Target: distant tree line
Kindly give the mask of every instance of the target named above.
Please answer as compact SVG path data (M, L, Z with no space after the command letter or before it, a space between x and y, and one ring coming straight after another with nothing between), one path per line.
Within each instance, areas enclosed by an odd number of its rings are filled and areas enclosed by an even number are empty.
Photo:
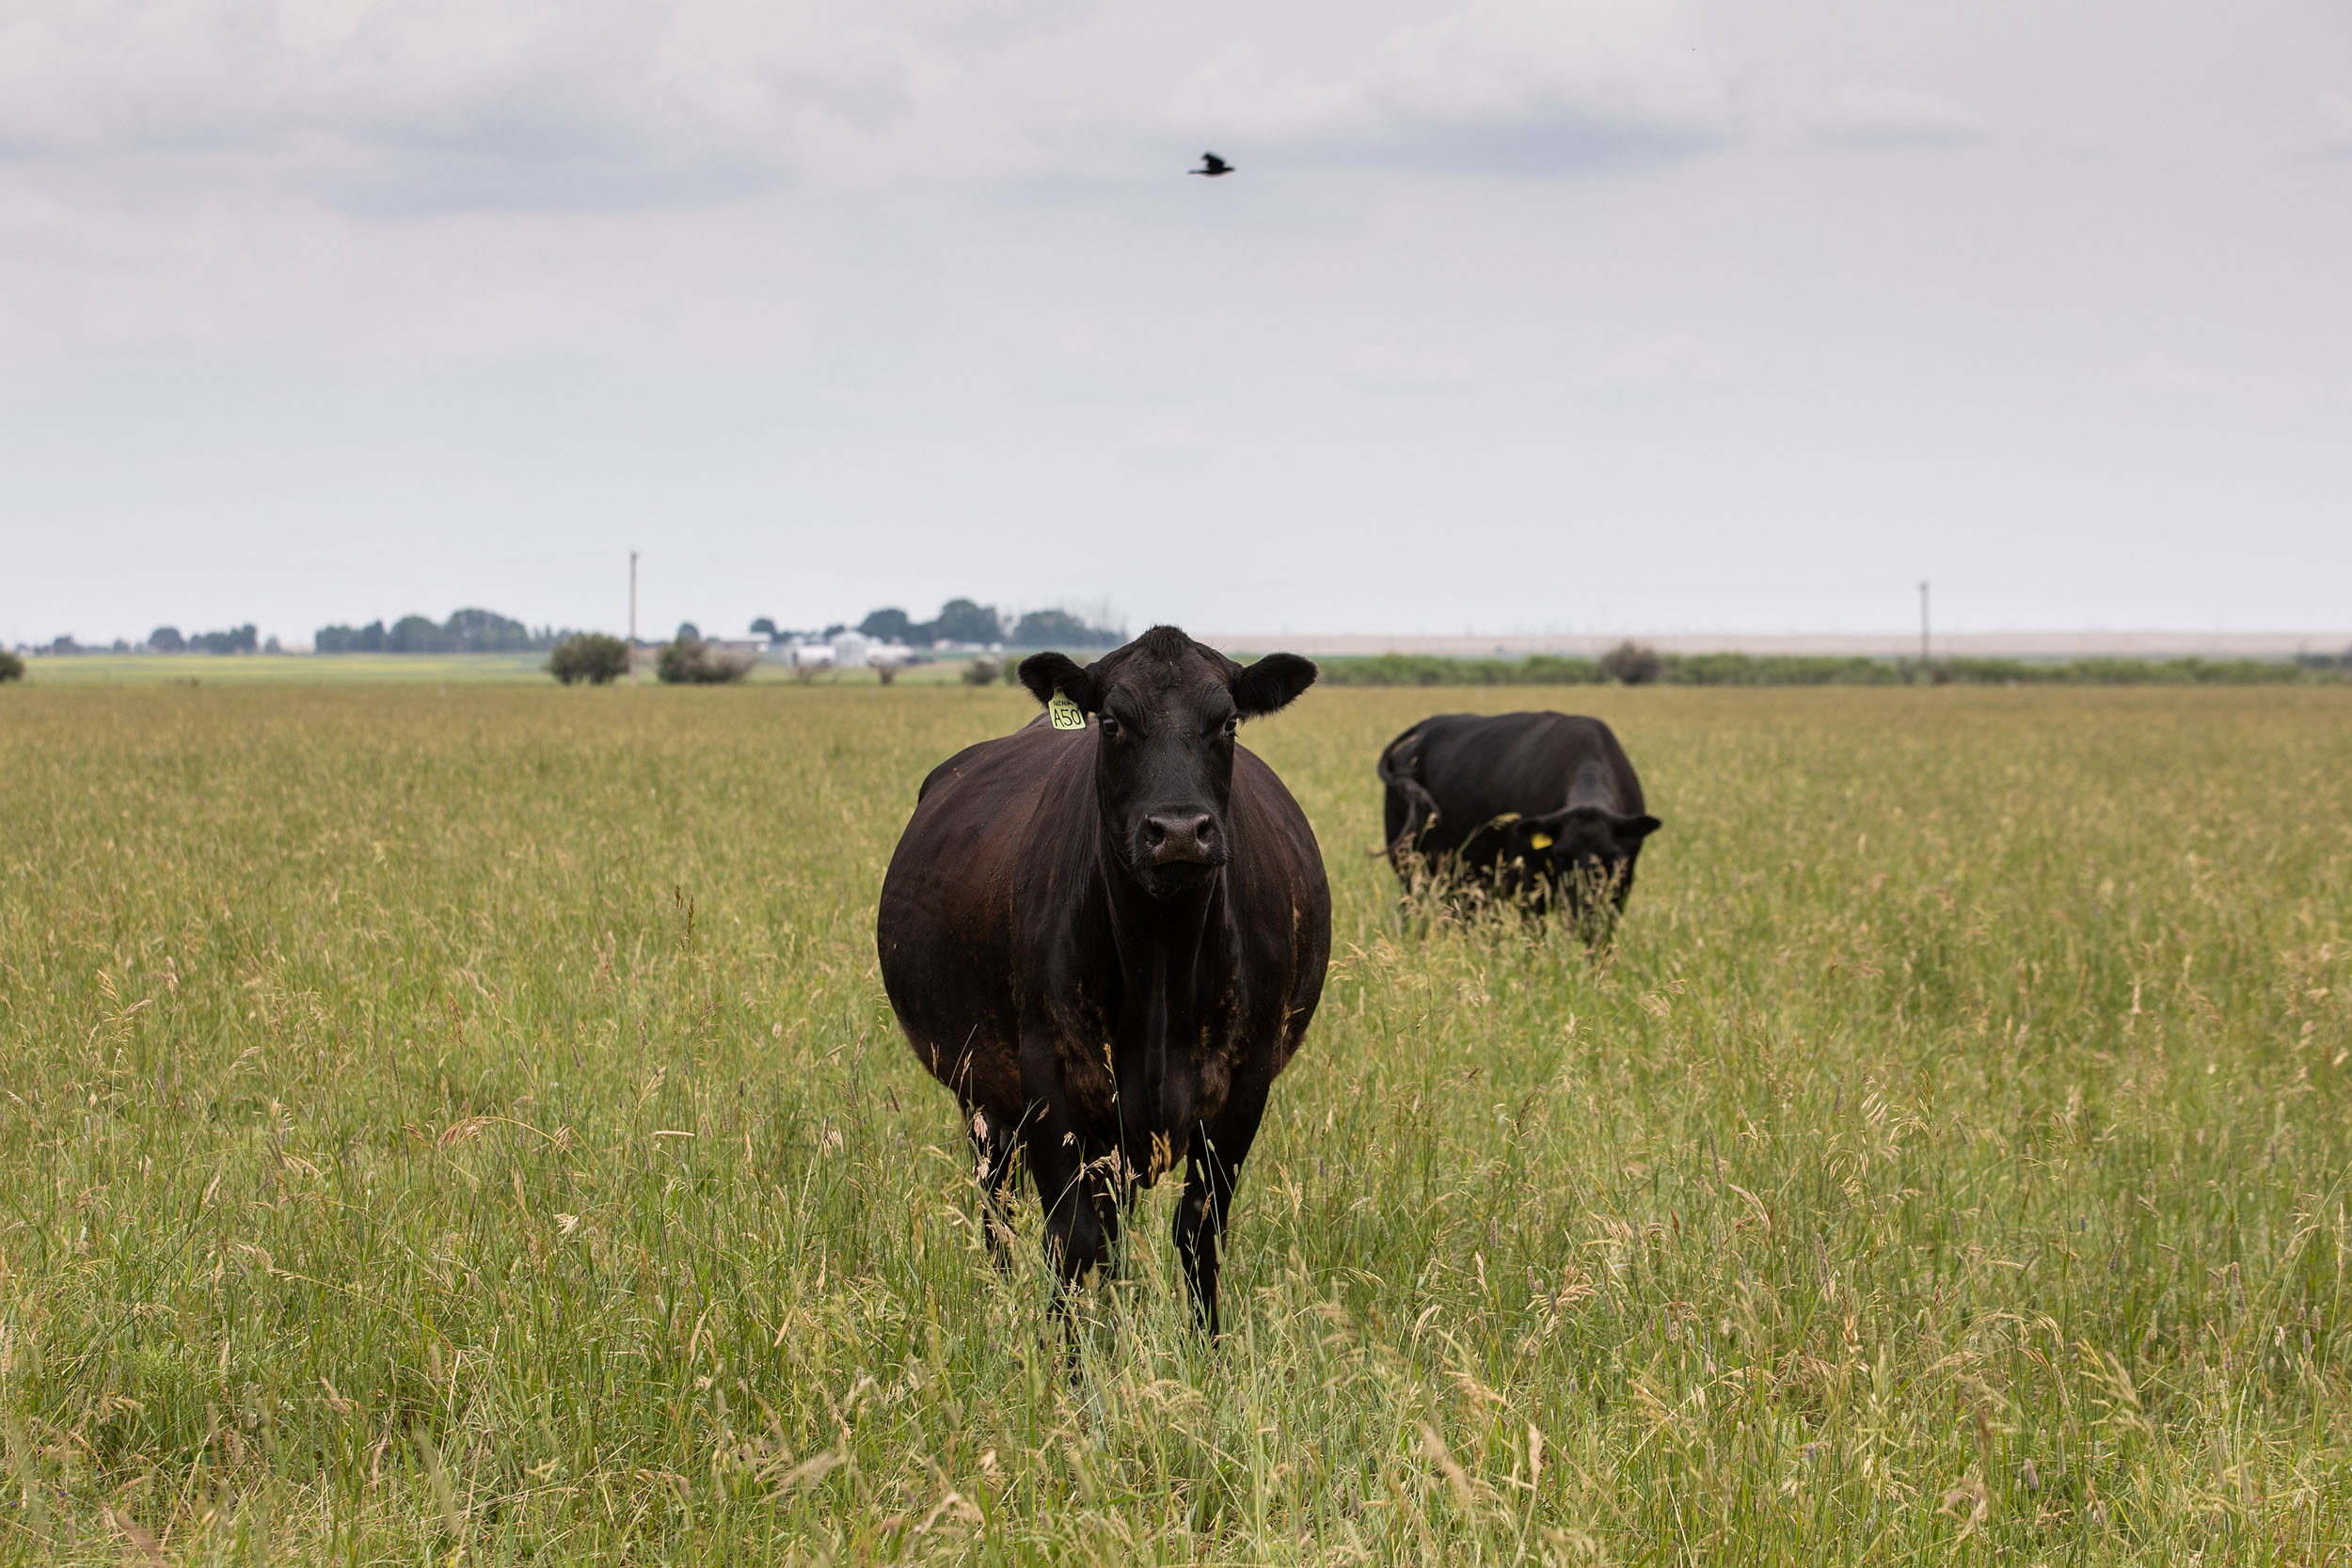
M1123 627L1089 625L1080 617L1061 609L1036 610L1014 617L964 597L947 600L933 620L916 623L902 608L882 608L869 612L854 628L866 637L925 648L941 644L1005 644L1021 647L1111 647L1127 640ZM828 634L848 628L828 627Z
M2337 682L2352 676L2352 649L2340 656L2305 656L2295 660L2101 657L2043 661L1998 658L1915 659L1734 654L1673 654L1629 643L1597 658L1539 655L1515 659L1396 654L1321 658L1322 682L1332 685L1388 687L1456 685L1493 686L1653 685L1741 687L1949 685L2255 685Z
M1116 646L1126 640L1123 627L1091 625L1082 616L1063 609L1036 610L1016 616L967 598L953 598L932 619L917 623L901 608L872 610L854 629L871 638L927 649L943 645L1086 648ZM319 654L469 654L548 652L578 634L568 628L536 627L484 608L457 609L443 622L420 613L357 626L337 624L317 627L311 646ZM280 651L275 638L262 641L253 624L229 629L184 634L175 626L159 626L136 647L119 639L111 646L86 646L64 635L35 650L43 653L250 654ZM803 634L781 629L771 617L753 621L751 633L778 642L795 636L825 641L852 628L839 622ZM709 681L728 661L695 660L673 658L684 680ZM682 624L674 643L695 644L705 640L691 622Z
M172 626L157 626L141 644L135 646L119 637L110 644L78 642L72 635L62 635L49 642L37 645L33 652L49 655L119 654L205 654L227 655L281 652L276 637L262 641L253 624L227 630L184 635Z
M405 616L389 626L380 619L362 627L342 625L319 627L312 643L317 653L370 653L421 654L532 652L549 650L571 633L548 627L532 629L521 622L484 609L467 608L455 610L445 623L419 614Z
M220 655L253 654L260 650L255 625L248 624L230 630L197 633L184 636L173 626L157 626L150 635L146 645L149 651L160 654L204 654Z
M1011 625L1004 641L1010 646L1046 648L1089 647L1115 647L1128 641L1124 626L1089 625L1074 614L1056 608L1026 612Z

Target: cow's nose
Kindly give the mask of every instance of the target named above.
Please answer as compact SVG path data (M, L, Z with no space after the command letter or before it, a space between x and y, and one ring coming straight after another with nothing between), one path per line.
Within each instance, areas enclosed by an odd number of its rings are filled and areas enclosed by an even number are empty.
M1215 859L1216 836L1214 819L1208 813L1195 812L1151 813L1144 820L1144 838L1155 865L1184 862L1209 863Z

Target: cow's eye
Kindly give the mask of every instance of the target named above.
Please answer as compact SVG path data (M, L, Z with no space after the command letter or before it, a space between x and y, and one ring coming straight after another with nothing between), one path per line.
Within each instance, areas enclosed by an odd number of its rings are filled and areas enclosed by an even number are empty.
M1098 723L1100 734L1106 738L1116 738L1120 732L1120 725L1115 717L1107 713L1099 715Z
M1239 721L1239 715L1227 717L1221 727L1221 733L1224 737L1230 739L1236 736Z

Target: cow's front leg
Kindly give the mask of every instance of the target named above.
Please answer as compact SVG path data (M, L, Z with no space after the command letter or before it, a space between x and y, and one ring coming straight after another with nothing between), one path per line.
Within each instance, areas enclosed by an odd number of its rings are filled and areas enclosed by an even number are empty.
M1213 1340L1221 1333L1217 1298L1221 1244L1240 1171L1258 1130L1269 1085L1263 1082L1236 1082L1219 1114L1210 1123L1196 1127L1188 1147L1186 1179L1174 1224L1174 1238L1199 1319Z
M1044 1215L1044 1245L1048 1261L1054 1265L1062 1294L1081 1282L1087 1274L1105 1261L1116 1237L1116 1218L1100 1171L1089 1167L1087 1150L1064 1117L1048 1111L1031 1117L1025 1132L1024 1147Z

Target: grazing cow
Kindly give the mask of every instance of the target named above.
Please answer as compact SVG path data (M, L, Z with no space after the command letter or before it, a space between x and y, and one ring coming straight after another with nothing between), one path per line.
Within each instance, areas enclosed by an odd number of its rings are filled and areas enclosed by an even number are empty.
M1492 717L1455 713L1425 719L1395 738L1383 752L1376 770L1386 788L1388 853L1400 877L1409 879L1417 864L1542 913L1556 897L1594 935L1625 908L1642 845L1661 824L1646 813L1638 776L1612 731L1598 720L1547 712L1523 712Z
M1240 721L1283 708L1316 678L1311 661L1279 653L1245 667L1164 626L1083 668L1057 652L1025 659L1019 677L1048 710L1019 732L964 749L930 773L884 879L877 927L882 975L898 1022L926 1068L958 1095L977 1150L999 1262L1006 1257L1001 1214L1016 1148L1023 1151L1044 1210L1045 1247L1065 1286L1074 1284L1116 1246L1121 1212L1181 1156L1187 1165L1174 1238L1201 1322L1216 1335L1219 1241L1273 1079L1292 1057L1319 1001L1329 950L1329 895L1318 846L1304 815L1274 772L1235 740Z

